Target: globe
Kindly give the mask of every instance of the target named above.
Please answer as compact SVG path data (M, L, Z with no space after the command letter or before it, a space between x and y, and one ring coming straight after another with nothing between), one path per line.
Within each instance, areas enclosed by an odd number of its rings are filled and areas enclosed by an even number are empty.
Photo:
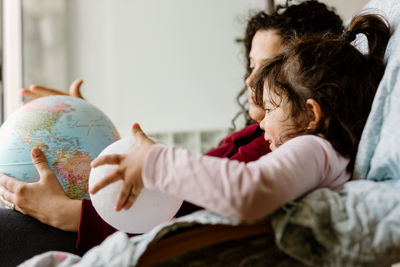
M32 162L30 154L32 149L36 147L40 148L45 154L50 167L55 173L66 193L71 199L78 199L89 198L88 189L88 181L90 170L90 162L106 147L120 138L116 129L108 117L101 111L90 103L78 98L57 95L39 98L32 101L13 112L0 128L0 171L7 175L26 182L37 182L40 177Z
M168 221L173 218L182 204L183 200L175 196L160 192L144 188L137 198L133 206L129 210L114 211L115 204L122 185L122 179L107 186L95 194L91 194L92 204L102 219L115 228L122 231L130 233L145 233L160 223ZM105 148L99 156L111 154L126 154L136 147L136 143L133 137L131 136L119 140ZM90 173L89 188L91 188L107 175L118 167L115 165L102 165L92 169Z

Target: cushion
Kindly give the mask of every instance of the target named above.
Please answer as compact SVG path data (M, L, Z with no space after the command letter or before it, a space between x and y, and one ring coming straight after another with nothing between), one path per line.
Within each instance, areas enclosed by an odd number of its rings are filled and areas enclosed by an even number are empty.
M356 159L354 177L356 179L365 179L379 181L394 179L400 179L400 81L397 80L400 76L400 32L396 29L400 22L400 1L396 0L372 0L363 8L364 12L383 14L388 20L394 32L389 42L385 56L387 63L385 73L377 91L370 114L363 132Z

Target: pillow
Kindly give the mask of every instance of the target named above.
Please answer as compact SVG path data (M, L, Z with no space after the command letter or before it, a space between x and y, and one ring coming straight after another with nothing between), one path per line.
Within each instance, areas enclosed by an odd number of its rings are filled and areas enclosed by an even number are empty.
M379 181L394 179L400 179L400 81L397 80L400 76L400 32L396 30L400 22L400 1L396 0L372 0L363 8L363 12L379 14L383 15L389 22L394 31L387 48L385 58L387 65L383 78L378 88L369 117L365 126L356 158L354 174L354 179L365 179Z

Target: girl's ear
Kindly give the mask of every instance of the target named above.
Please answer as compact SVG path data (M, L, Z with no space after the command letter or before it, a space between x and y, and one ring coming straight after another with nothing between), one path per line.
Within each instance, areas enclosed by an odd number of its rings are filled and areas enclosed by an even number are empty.
M322 117L322 113L321 108L318 102L313 99L307 99L306 102L306 106L310 119L307 129L315 129L318 127Z

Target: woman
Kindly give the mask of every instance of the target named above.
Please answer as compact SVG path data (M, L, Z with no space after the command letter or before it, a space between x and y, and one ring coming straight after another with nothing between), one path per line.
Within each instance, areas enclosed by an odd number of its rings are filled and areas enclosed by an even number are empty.
M0 209L0 218L8 218L0 220L0 237L5 247L1 249L8 258L0 259L4 264L11 265L22 261L38 253L49 250L62 250L80 254L98 244L106 237L116 230L106 224L97 214L88 200L71 200L65 195L54 174L48 166L44 155L39 150L39 155L32 155L33 161L41 177L40 182L33 184L25 184L4 175L0 175L0 184L5 188L0 190L0 195L8 201L19 213L4 209ZM239 131L225 138L217 148L210 151L206 155L223 157L246 162L255 160L270 151L263 137L263 131L259 128L258 123L264 116L264 110L255 104L254 97L249 87L254 73L265 59L273 57L278 54L281 49L294 33L301 35L312 33L325 32L341 33L343 29L341 19L324 5L315 1L308 1L301 4L291 6L283 10L279 9L274 15L268 15L262 12L255 15L249 21L244 40L247 62L246 88L239 93L238 100L247 92L246 104L239 101L242 108L241 113L236 116L234 120L241 114L246 115L246 127ZM37 97L60 93L59 91L38 86L34 86L29 89L23 89L22 94L28 97ZM176 216L186 214L199 208L186 202ZM79 90L82 81L78 80L73 83L70 91L72 96L81 97ZM39 220L34 219L23 214L29 215ZM34 246L29 240L35 241ZM9 222L14 223L13 228ZM40 244L35 240L40 239ZM14 230L19 227L19 231Z

